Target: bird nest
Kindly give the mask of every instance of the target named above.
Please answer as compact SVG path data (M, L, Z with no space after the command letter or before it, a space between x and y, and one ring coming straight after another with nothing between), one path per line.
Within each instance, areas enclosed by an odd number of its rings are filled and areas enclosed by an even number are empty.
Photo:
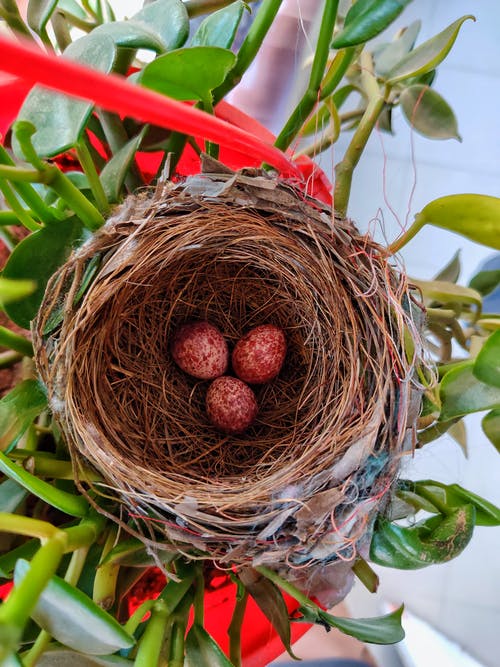
M92 239L76 251L50 282L34 328L37 366L48 388L52 409L68 443L80 483L92 499L96 493L115 501L114 518L150 545L169 544L193 556L209 557L222 567L261 562L294 569L354 559L366 539L378 510L388 500L402 452L410 448L420 400L414 372L421 355L420 329L421 313L404 275L390 266L388 254L367 235L361 235L349 220L334 218L327 207L261 171L231 172L218 163L205 161L205 172L179 183L167 183L127 200ZM269 323L281 326L287 338L287 358L277 379L255 389L260 411L255 423L240 435L221 434L208 422L205 405L208 383L189 377L174 364L169 344L177 327L191 320L208 320L220 329L231 347L251 327ZM82 471L90 465L102 478L92 484Z

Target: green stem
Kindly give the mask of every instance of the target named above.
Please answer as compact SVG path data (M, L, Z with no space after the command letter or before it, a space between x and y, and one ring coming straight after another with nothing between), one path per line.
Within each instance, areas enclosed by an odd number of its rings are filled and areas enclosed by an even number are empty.
M151 617L147 625L143 636L140 642L134 663L134 667L153 667L158 665L168 613L167 607L163 600L157 600L154 605L151 613Z
M299 132L304 123L318 101L325 68L328 59L329 49L337 14L339 0L326 0L324 9L315 53L307 89L277 138L275 144L277 148L284 150L288 148Z
M7 348L29 357L32 357L34 353L32 344L30 340L23 336L15 333L5 327L0 326L0 345Z
M426 224L426 219L420 214L416 214L414 222L405 233L404 233L388 246L388 250L392 255L400 251L402 247L406 245L420 230Z
M241 598L237 598L231 621L228 629L229 645L229 658L234 667L241 667L242 662L241 649L241 630L245 614L246 607L248 599L248 592L245 590Z
M190 19L201 15L208 14L232 4L235 0L183 0ZM248 0L249 3L257 1L255 0Z
M106 216L109 212L109 204L103 187L85 139L83 139L77 143L76 149L77 155L84 172L89 182L91 190L94 196L98 209Z
M18 217L14 211L8 210L2 210L0 213L0 226L5 226L18 225L19 221ZM32 216L32 211L27 211L28 215Z
M15 649L22 635L23 629L29 618L36 604L39 597L59 566L66 547L66 536L63 532L58 530L37 552L31 561L29 570L19 584L15 585L10 595L0 608L0 625L3 641L0 647L0 663Z
M8 183L0 179L0 189L7 203L18 218L17 224L21 224L31 231L35 231L41 228L40 224L34 221L30 214L25 210L14 193L14 192ZM1 170L4 167L0 167Z
M105 220L99 211L80 191L56 165L51 165L47 167L46 183L51 186L54 190L69 206L80 219L85 226L92 231L99 229L104 224Z
M342 216L346 215L351 189L353 172L359 161L370 136L384 107L385 101L382 95L370 101L364 113L341 162L336 165L335 172L335 177L334 204L335 210Z
M145 600L134 612L127 621L124 626L124 630L130 634L134 633L140 624L144 615L152 609L156 602L155 600Z
M214 104L221 100L229 91L237 85L259 51L263 41L269 30L280 7L282 0L263 0L262 4L258 10L254 20L238 52L236 63L222 85L214 91Z
M0 177L11 181L20 182L43 182L43 173L37 170L20 168L15 166L8 166L0 165Z
M71 43L71 36L68 25L63 15L60 11L55 11L51 18L51 22L57 44L62 53Z
M118 115L102 111L99 115L99 120L106 140L113 154L114 154L128 142L129 138L121 121ZM143 184L138 174L137 169L134 162L125 179L125 185L131 193Z
M34 452L18 448L18 447L9 453L9 457L14 460L26 461L27 459L31 459L34 473L37 477L48 477L54 479L74 480L74 473L72 463L66 460L60 460L47 456L45 452ZM102 481L101 476L90 468L81 468L79 471L79 478L85 481ZM35 424L34 427L35 431L42 434L52 434L52 429L39 426Z
M205 586L202 568L197 568L197 569L194 581L194 600L193 604L194 612L194 622L203 627L204 623L204 590Z
M303 593L292 584L278 575L276 572L264 566L256 566L255 570L278 586L282 590L292 597L302 605L317 608L319 607Z
M88 22L65 10L61 9L60 8L60 12L65 19L67 23L81 30L86 33L90 33L94 29L96 28L98 24L93 22Z
M114 525L110 527L102 552L99 565L96 570L93 589L93 600L102 608L106 610L110 609L114 604L116 593L116 586L120 565L114 562L102 564L108 554L114 546L116 542L118 529Z
M0 370L10 368L17 363L23 359L24 355L17 352L6 352L0 354Z
M14 182L14 188L22 198L34 215L41 221L45 223L53 221L58 217L55 211L48 206L43 200L39 194L29 182ZM9 166L13 167L15 164L5 149L0 145L0 165Z
M355 575L364 585L369 592L374 593L377 591L379 583L379 577L370 566L362 557L358 557L353 565L352 570Z
M342 80L348 68L359 52L359 49L354 46L338 51L325 75L321 84L320 96L320 100L323 100L330 96Z
M0 513L0 531L12 534L20 535L39 538L41 540L46 540L52 538L56 533L60 532L58 528L47 522L29 517L6 513Z
M168 667L184 667L185 638L185 633L186 629L185 624L175 620L171 627L170 648L170 654L168 663Z
M0 238L10 252L13 250L19 242L18 238L11 230L6 227L2 227L0 230ZM15 225L19 224L19 222L16 215L16 220ZM9 211L8 214L13 213Z
M0 7L0 18L2 18L14 32L23 35L23 37L33 40L33 36L21 16L16 2L11 0L2 0Z

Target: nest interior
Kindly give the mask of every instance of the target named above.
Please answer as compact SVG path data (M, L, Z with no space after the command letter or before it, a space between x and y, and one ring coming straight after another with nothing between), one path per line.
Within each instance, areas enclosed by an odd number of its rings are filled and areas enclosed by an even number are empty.
M234 174L212 163L206 173L128 200L89 243L77 251L51 281L34 328L37 364L49 391L52 408L68 441L77 468L90 462L105 479L93 489L119 500L126 512L124 526L156 541L158 532L177 545L192 546L222 563L273 562L277 557L291 566L351 558L391 486L401 452L409 446L417 407L414 368L420 347L415 305L405 277L390 266L385 251L346 220L333 219L328 208L261 172ZM204 403L208 384L185 375L172 360L169 344L176 327L191 320L207 320L218 326L231 346L250 328L263 323L278 324L286 333L288 349L284 369L276 380L255 389L260 411L256 423L240 436L219 434L208 422ZM404 343L405 335L413 341L411 352Z

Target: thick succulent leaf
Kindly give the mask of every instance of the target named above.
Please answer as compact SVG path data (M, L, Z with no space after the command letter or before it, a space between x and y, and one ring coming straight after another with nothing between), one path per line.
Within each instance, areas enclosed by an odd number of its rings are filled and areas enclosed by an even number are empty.
M280 590L273 582L256 572L255 570L249 568L241 571L239 576L246 589L255 601L261 610L268 619L279 636L290 656L295 658L291 648L291 635L289 615L285 601Z
M440 417L440 421L446 421L457 417L476 412L500 408L500 388L483 383L476 378L473 371L474 363L470 361L452 369L445 374L440 384L440 395L442 404Z
M302 607L298 610L304 615L301 620L322 625L328 629L332 627L336 628L345 634L356 638L361 641L376 644L393 644L399 642L404 638L405 634L401 624L401 619L404 607L402 606L390 614L379 617L355 619L345 618L334 616L318 608L308 607Z
M191 628L186 638L185 648L186 662L188 667L233 667L231 663L212 637L207 632L204 628L195 623Z
M346 16L344 29L335 37L332 43L333 48L339 49L363 43L371 39L379 34L395 20L411 0L357 0L348 12Z
M30 0L28 4L27 13L27 18L28 24L32 29L32 30L38 34L44 33L47 24L58 3L58 0Z
M500 409L495 409L490 412L483 418L482 423L482 427L485 434L491 442L500 453Z
M47 406L47 397L45 387L37 380L25 380L20 383L0 400L0 450L9 450L14 447L33 421Z
M500 270L486 270L478 273L470 280L469 286L479 292L483 296L487 295L494 291L500 284Z
M0 303L4 304L24 298L33 293L36 289L36 282L29 280L11 280L2 276L0 279Z
M400 104L405 117L412 127L421 134L432 139L447 139L454 138L461 140L458 130L456 117L452 109L439 93L423 84L416 84L404 89L400 96Z
M134 638L127 633L113 617L105 612L99 607L87 596L57 576L53 576L38 600L32 615L36 623L62 644L74 650L91 655L105 655L121 649L131 648L135 642ZM16 564L14 572L14 580L16 584L20 582L29 570L30 565L27 561L20 559Z
M178 100L194 100L211 101L211 91L221 85L234 64L236 57L231 51L217 47L199 46L198 47L179 49L163 55L147 65L143 70L140 76L140 83L146 87Z
M116 152L106 164L101 172L100 177L107 198L110 203L115 203L120 200L121 190L139 147L147 129L145 126L138 135L130 140Z
M71 516L82 517L86 516L89 509L89 505L83 496L69 493L33 475L22 467L14 463L2 452L0 452L0 471L21 485L31 493L62 512Z
M7 479L0 483L0 511L6 513L11 513L15 512L19 505L26 497L28 493L23 487L13 480Z
M453 23L441 32L425 42L402 58L387 75L388 83L392 84L405 79L422 75L434 69L445 59L452 47L464 22L469 19L476 20L472 15L465 15Z
M211 14L201 22L190 43L191 46L214 46L229 49L232 45L245 8L247 8L246 3L241 0L237 1Z
M432 502L434 497L438 505L445 505L448 509L452 509L467 505L472 505L475 509L475 521L476 525L489 526L496 526L500 525L500 509L485 499L464 488L457 484L448 485L432 480L420 480L417 482L401 482L417 494L422 493L428 501Z
M499 330L490 335L482 347L474 363L473 372L475 376L482 382L500 389L500 330Z
M374 52L374 60L375 70L378 75L383 77L412 49L414 45L421 27L421 21L417 20L409 25L398 37L391 42L380 46Z
M36 85L28 95L19 112L18 119L31 122L37 129L32 139L37 154L42 157L52 157L75 146L81 137L94 105L49 90ZM64 56L106 73L111 71L115 57L115 43L111 37L102 35L98 36L93 32L71 43L64 52ZM13 149L18 158L23 159L22 151L14 136L13 141Z
M460 275L461 269L460 250L458 250L447 264L434 276L433 280L456 283ZM470 284L469 286L473 288Z
M185 42L189 33L189 19L187 10L182 0L156 0L155 2L151 2L146 5L131 18L136 22L139 22L152 29L158 34L163 44L164 50L168 51L181 47Z
M432 564L446 562L459 555L471 539L475 522L475 508L470 505L465 505L458 508L446 516L439 515L410 527L402 527L384 519L379 519L372 540L370 550L370 559L377 564L398 569L419 569Z
M418 225L431 224L460 234L474 241L496 249L500 251L500 198L485 195L473 194L457 194L439 198L427 204L417 216Z
M132 667L134 663L131 661L117 655L102 656L92 657L63 648L59 648L55 647L45 651L37 661L37 667Z
M5 309L10 318L17 324L25 329L29 329L31 320L35 317L42 300L48 280L59 266L66 260L73 248L77 245L84 235L83 227L78 218L74 217L57 223L50 224L25 238L15 247L8 260L3 272L4 278L30 280L35 281L37 286L34 292L25 298L5 304Z
M153 29L132 19L127 21L119 21L110 23L106 23L96 28L92 32L92 39L97 37L102 38L110 37L113 41L115 45L120 47L137 49L141 48L160 53L166 50L161 39Z

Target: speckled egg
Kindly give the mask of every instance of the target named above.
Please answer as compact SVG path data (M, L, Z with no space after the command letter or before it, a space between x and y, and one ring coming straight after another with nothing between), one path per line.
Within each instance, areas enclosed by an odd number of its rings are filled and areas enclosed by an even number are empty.
M273 324L264 324L251 330L237 342L232 354L232 364L235 374L242 380L250 384L263 384L275 378L279 373L283 365L286 354L286 339L283 330Z
M256 398L252 389L239 379L228 376L223 376L214 380L208 390L206 398L206 408L210 422L220 431L230 434L238 434L244 432L254 421L257 415L258 409Z
M183 371L196 378L204 380L211 380L224 374L228 367L229 355L227 344L222 334L218 328L206 321L198 321L183 325L175 332L171 346L171 353L176 363Z

